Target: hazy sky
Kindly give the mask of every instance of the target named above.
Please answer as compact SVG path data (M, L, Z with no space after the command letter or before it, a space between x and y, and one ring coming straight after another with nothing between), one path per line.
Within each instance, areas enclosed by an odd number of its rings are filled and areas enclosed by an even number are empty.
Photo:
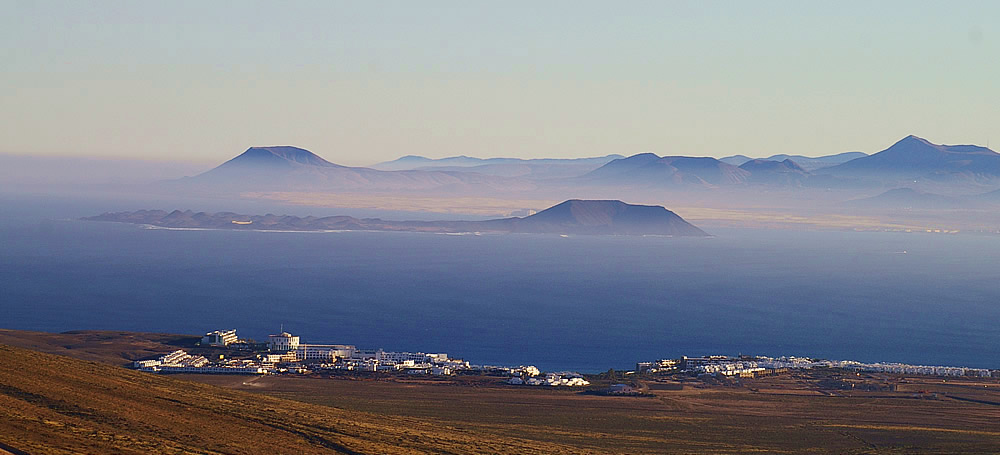
M707 155L827 154L853 150L875 152L910 133L938 142L1000 145L1000 2L817 2L580 2L430 2L0 1L0 153L222 161L253 145L298 145L342 164L368 164L410 154L438 157L460 154L480 156L565 157L640 153Z

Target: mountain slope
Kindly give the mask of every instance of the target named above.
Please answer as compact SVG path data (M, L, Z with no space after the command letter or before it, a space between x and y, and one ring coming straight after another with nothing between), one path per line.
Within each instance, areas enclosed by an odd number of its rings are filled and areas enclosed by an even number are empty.
M110 453L133 454L165 453L182 454L361 453L568 453L582 450L541 441L528 441L491 434L486 435L444 427L433 420L368 414L236 391L107 365L0 345L0 438L5 445L31 454Z
M810 172L814 170L844 163L851 160L868 156L865 152L845 152L837 154L815 157L810 157L799 155L795 155L779 154L768 157L767 160L776 161L792 160L804 170Z
M725 163L730 164L735 166L739 166L755 158L752 158L744 155L738 154L737 155L727 156L728 157L719 158L719 160Z
M597 184L612 185L696 185L706 186L739 184L746 181L750 173L737 167L709 157L694 157L676 156L660 157L651 153L643 153L612 161L582 177L584 181Z
M179 180L175 184L200 186L215 189L237 191L280 190L284 191L379 190L460 190L473 191L478 189L486 191L530 189L534 185L525 181L470 172L413 171L383 171L360 167L348 167L331 163L309 151L296 147L281 146L277 147L253 147L236 157L211 170L193 177Z
M919 191L909 188L897 188L872 197L848 201L846 205L857 207L884 209L948 209L967 208L976 205L972 199L941 195Z
M434 159L421 156L411 155L404 156L395 160L379 163L369 167L380 170L412 170L438 166L457 167L472 167L495 164L518 164L541 163L553 164L584 163L593 163L596 167L615 159L623 158L623 155L611 154L606 156L596 157L574 158L542 158L532 159L510 158L479 158L462 155L458 156Z
M796 163L790 159L779 161L755 159L746 162L739 166L742 169L749 172L748 182L757 183L779 185L798 185L811 175Z
M803 169L808 172L825 167L833 166L839 164L868 155L862 152L845 152L837 154L815 157L811 157L800 155L777 154L761 159L772 161L783 161L789 159L793 161ZM743 155L735 155L723 158L719 160L739 167L745 163L754 159Z
M470 172L506 177L528 177L534 179L545 179L577 177L595 169L615 159L623 158L621 155L609 155L601 157L557 159L479 158L462 156L434 159L417 156L407 156L391 161L377 164L371 167L380 170L408 170Z
M981 179L990 180L1000 177L1000 154L984 147L969 145L944 145L934 144L924 139L910 135L884 150L869 156L855 159L839 165L821 169L819 173L829 174L838 176L895 179L905 179L928 178L936 180L963 179Z
M295 165L333 167L342 167L329 162L307 150L290 146L274 146L270 147L252 147L240 155L220 165L217 169L226 170L236 167L269 167L276 166L291 167Z

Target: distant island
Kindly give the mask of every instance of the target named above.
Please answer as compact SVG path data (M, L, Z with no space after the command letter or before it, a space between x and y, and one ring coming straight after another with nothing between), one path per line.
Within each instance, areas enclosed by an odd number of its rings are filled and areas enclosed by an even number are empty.
M864 189L910 185L915 181L936 184L985 186L994 191L1000 183L1000 154L985 147L970 145L940 145L911 134L878 153L849 152L817 157L781 154L763 158L736 155L720 158L678 155L662 156L652 153L568 159L477 158L464 156L434 159L411 155L366 167L345 166L331 162L308 150L292 146L271 146L253 147L212 169L194 176L163 182L171 190L226 192L265 191L441 191L489 194L544 190L556 188L636 188L640 189L695 188L715 190L728 187L775 188Z
M439 233L526 233L604 235L708 236L705 232L662 206L628 204L617 200L569 200L529 216L477 221L394 221L371 218L361 219L349 216L303 217L284 215L245 215L228 212L211 213L175 210L171 212L160 210L145 210L109 213L83 218L83 220L120 222L168 228L194 228L209 229L319 231L342 230L401 231Z

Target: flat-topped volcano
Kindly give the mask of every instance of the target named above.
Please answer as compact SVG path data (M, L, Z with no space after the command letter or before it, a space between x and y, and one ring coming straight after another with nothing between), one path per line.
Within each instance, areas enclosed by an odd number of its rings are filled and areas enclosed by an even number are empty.
M339 191L372 190L395 191L431 190L468 191L478 190L532 188L530 183L510 178L467 172L456 172L421 170L385 171L361 167L350 167L333 163L308 150L292 146L265 146L261 147L251 147L237 156L204 173L170 182L170 184L211 192L215 194L251 191Z
M627 204L618 200L569 200L538 213L521 219L516 223L518 232L551 232L570 231L574 233L632 235L708 235L700 229L692 225L673 212L661 206Z
M473 232L615 235L705 236L709 235L662 206L634 205L615 200L569 200L530 216L521 218L517 217L480 221L394 221L371 218L360 219L348 216L308 217L265 215L244 215L227 212L211 213L187 211L139 210L141 211L108 213L83 219L94 221L113 221L167 228L186 228L248 230L283 230L306 231L344 230L405 231L440 233L469 233Z
M297 165L331 167L343 167L334 164L305 149L292 146L271 146L269 147L251 147L241 154L222 164L216 169L226 169L234 167L285 168L290 168Z

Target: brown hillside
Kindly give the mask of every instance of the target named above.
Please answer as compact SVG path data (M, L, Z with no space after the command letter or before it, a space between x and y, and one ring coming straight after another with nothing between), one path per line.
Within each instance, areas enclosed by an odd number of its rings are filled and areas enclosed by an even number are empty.
M200 454L347 453L569 453L569 449L561 445L492 436L487 439L461 430L440 428L412 418L377 416L236 391L144 373L107 365L0 345L0 444L32 454L89 453L147 454L151 453Z
M14 346L47 353L64 355L84 360L95 361L122 366L129 365L135 360L150 358L179 349L191 350L200 339L198 336L155 333L87 330L54 333L0 329L0 344Z

